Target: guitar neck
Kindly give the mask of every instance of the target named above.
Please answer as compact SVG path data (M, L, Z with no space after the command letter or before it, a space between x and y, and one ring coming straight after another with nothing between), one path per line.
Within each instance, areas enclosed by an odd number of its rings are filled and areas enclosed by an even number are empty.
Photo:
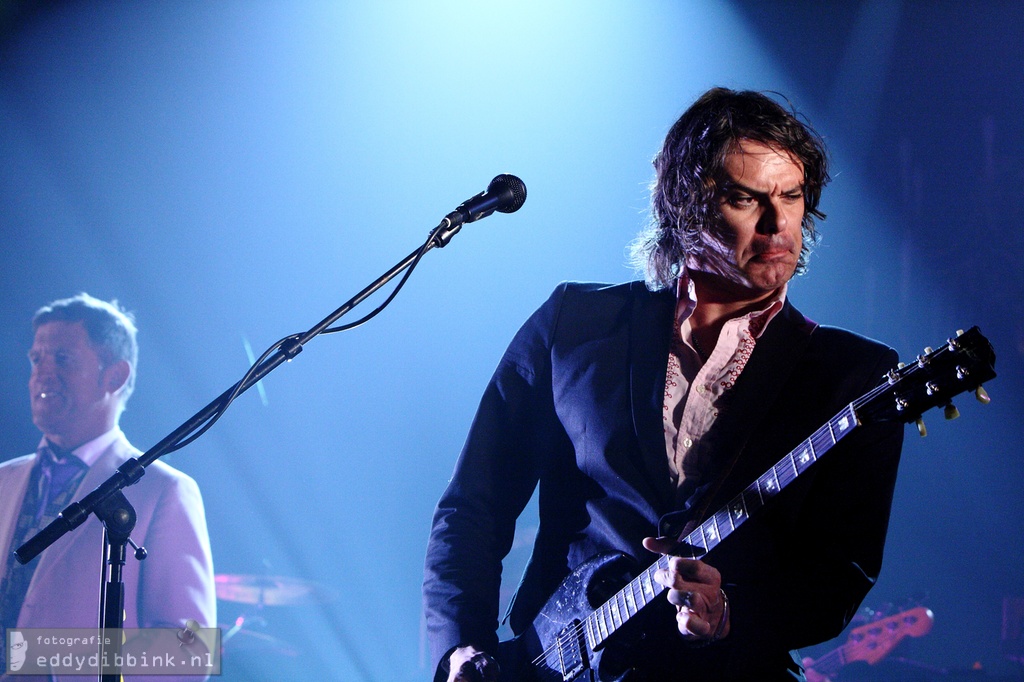
M713 549L784 488L794 481L841 439L859 424L855 410L862 399L846 407L768 470L727 504L712 515L681 541L691 547L690 558L698 558ZM586 618L582 628L593 651L644 607L667 589L652 577L657 570L668 568L669 557L662 556Z

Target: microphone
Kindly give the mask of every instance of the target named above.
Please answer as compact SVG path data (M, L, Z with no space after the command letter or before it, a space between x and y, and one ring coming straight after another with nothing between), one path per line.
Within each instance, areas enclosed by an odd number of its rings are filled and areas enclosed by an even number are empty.
M486 190L468 199L445 217L449 229L487 217L495 211L506 213L511 213L520 209L526 200L527 192L525 185L521 179L513 175L507 174L502 174L495 177L488 186Z

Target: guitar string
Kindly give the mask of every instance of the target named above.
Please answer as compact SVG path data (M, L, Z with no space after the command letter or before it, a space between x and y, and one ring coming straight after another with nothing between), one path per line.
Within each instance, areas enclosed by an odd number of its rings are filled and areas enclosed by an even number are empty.
M570 629L556 636L554 641L538 656L533 659L532 664L536 666L544 662L558 648L560 643L564 641L574 641L581 637L585 637L584 630L586 621L591 618L599 611L606 608L619 595L617 594L594 610ZM667 589L659 583L655 582L650 574L651 570L656 568L667 568L667 557L663 555L622 588L619 593L624 592L627 587L640 580L642 576L648 575L649 581L654 591L650 598L644 605L637 609L638 612ZM621 625L609 631L608 636L614 633ZM641 594L645 594L642 584L640 584ZM630 614L628 618L632 618L634 614Z

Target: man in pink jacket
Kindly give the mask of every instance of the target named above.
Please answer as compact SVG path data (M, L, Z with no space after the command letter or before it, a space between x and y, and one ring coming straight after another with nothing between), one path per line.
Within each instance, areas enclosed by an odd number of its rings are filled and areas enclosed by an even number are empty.
M8 628L95 628L98 624L102 525L94 515L26 565L16 562L12 552L51 522L62 509L91 492L128 459L140 455L119 428L119 418L134 387L138 351L134 321L116 305L82 294L42 307L33 318L34 340L28 355L32 367L29 388L33 421L43 435L36 453L0 463L0 617L5 639ZM216 627L216 601L210 545L202 499L195 480L158 460L148 467L141 481L123 491L139 515L131 538L149 551L143 562L129 556L123 574L125 589L125 628L183 628L190 619L204 627Z

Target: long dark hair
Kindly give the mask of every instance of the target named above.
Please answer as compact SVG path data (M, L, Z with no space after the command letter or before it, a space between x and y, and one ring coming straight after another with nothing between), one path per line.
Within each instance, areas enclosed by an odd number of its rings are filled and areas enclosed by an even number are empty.
M798 119L796 114L761 92L713 88L700 97L673 125L653 163L656 173L651 190L651 221L632 245L632 262L644 272L648 287L655 290L667 287L676 279L687 257L700 255L705 246L705 234L714 230L719 220L717 194L725 175L724 166L727 155L742 138L755 141L790 152L803 165L805 213L802 224L804 238L796 273L804 272L811 248L818 238L814 219L826 217L817 209L823 187L829 182L827 154L823 141L811 127Z

